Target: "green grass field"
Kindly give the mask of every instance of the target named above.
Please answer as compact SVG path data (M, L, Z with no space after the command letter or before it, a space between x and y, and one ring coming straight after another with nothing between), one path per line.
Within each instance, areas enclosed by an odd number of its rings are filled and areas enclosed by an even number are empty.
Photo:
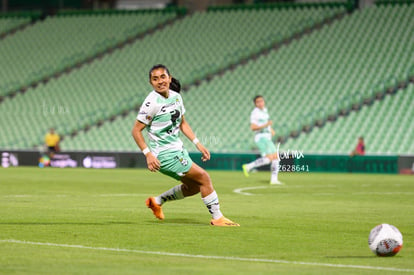
M268 274L275 273L306 274L367 274L414 273L414 178L410 176L391 175L297 173L282 173L279 178L287 184L280 186L268 186L269 172L257 172L246 179L241 172L210 171L224 213L242 226L236 228L218 228L209 225L210 216L199 196L165 204L163 208L166 217L165 221L157 221L143 203L149 195L157 195L178 183L160 174L138 169L99 170L73 169L9 168L0 170L0 274ZM404 247L396 257L383 258L377 257L369 250L367 243L369 231L378 223L389 223L398 227L404 236Z

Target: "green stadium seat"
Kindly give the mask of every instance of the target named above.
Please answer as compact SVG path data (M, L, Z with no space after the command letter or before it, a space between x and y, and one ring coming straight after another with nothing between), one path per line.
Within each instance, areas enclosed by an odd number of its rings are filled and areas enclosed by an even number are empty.
M193 86L183 95L187 110L187 118L199 136L208 140L213 137L220 142L211 142L208 147L214 152L250 152L254 146L248 121L252 105L251 99L257 94L264 94L277 131L285 136L316 120L322 120L342 109L349 109L354 103L360 103L375 92L407 77L407 73L412 66L413 54L409 45L410 33L394 31L400 29L412 29L411 6L407 8L409 13L396 6L391 8L374 7L355 12L291 43L223 74L198 86ZM303 29L343 10L339 9L232 11L195 13L141 40L45 85L27 91L24 95L27 102L17 97L11 101L2 102L9 111L22 105L28 108L30 101L40 106L45 102L50 106L64 105L71 113L53 118L41 117L41 106L35 109L33 121L40 121L38 128L47 129L53 123L61 131L79 130L87 120L91 124L125 110L130 110L140 104L151 88L145 76L150 66L162 60L183 83L187 84L239 61L250 54L260 51ZM371 107L363 107L359 113L352 114L333 123L327 122L323 128L314 127L310 134L301 134L297 139L289 139L287 145L310 152L347 154L353 148L356 138L361 135L366 136L369 149L372 143L378 153L387 150L370 128L387 131L395 128L392 120L386 121L387 108L378 108L378 100ZM85 135L65 140L62 145L81 150L138 150L129 133L136 115L134 111L126 116L88 131ZM405 99L391 106L399 118L398 108L403 108L410 114ZM383 101L384 107L397 99L402 90L394 97ZM403 41L398 48L393 41ZM188 148L195 150L190 141ZM372 37L367 37L365 33L373 33ZM359 123L358 128L353 125L354 121ZM156 50L152 45L161 45ZM102 47L99 43L91 46ZM385 135L387 141L392 137Z
M3 34L8 32L19 27L30 23L31 19L30 17L13 17L9 16L11 17L0 17L0 34Z
M0 95L5 95L31 83L77 63L123 41L127 40L130 36L142 33L174 17L176 13L165 13L161 11L146 14L136 13L117 15L89 15L48 17L43 21L39 22L32 26L4 39L0 45L0 54L4 59L1 66L7 67L8 74L0 87Z

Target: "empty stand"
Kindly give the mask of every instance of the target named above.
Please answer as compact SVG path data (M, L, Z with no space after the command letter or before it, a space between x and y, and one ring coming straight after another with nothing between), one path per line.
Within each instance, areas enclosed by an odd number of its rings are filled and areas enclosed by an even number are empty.
M286 136L318 121L325 123L323 128L314 127L308 135L302 134L296 139L290 139L281 148L301 149L307 152L343 154L352 150L359 135L366 136L367 152L378 153L414 151L409 142L399 145L386 130L393 129L403 142L412 137L396 130L394 123L404 115L394 106L406 106L407 102L412 102L412 85L383 101L376 101L372 107L362 107L360 112L351 112L348 117L338 117L334 123L326 122L329 115L350 110L352 106L359 105L412 76L413 63L412 36L407 30L414 29L413 5L380 6L358 11L266 54L262 55L197 86L182 95L187 111L186 116L200 140L213 152L249 152L254 150L253 134L249 128L249 116L253 106L252 99L255 94L264 94L278 136ZM328 17L344 11L339 8L311 8L286 10L238 10L195 13L107 56L67 75L30 89L26 93L4 101L0 106L2 123L14 123L12 129L0 146L23 148L42 143L43 135L50 126L56 127L58 132L66 135L133 109L141 103L150 90L147 73L152 64L165 63L184 84L192 83L257 53ZM76 137L65 137L61 148L69 150L103 150L136 151L136 146L130 134L137 112L133 111L124 117L120 117L99 127L93 126L86 132L80 131ZM394 107L396 119L385 119L388 103ZM376 135L367 128L373 125L382 132ZM191 142L185 141L188 149L195 150ZM320 142L324 135L328 137L327 142ZM401 109L409 113L410 105ZM23 135L19 129L24 129L28 134ZM362 126L352 127L356 121ZM403 93L411 97L400 98ZM365 122L365 117L370 117L370 122Z
M304 27L304 22L315 22L324 18L324 10L316 9L287 11L269 10L249 12L241 11L196 13L121 49L67 75L29 89L23 97L17 97L2 103L4 109L15 108L36 102L39 110L32 113L29 119L44 131L52 125L62 134L66 134L131 109L140 104L150 89L147 76L148 69L154 64L161 62L171 66L172 71L184 83L189 83L209 73L236 62L237 60L289 35ZM32 67L30 75L39 67L46 63L40 74L56 69L48 66L73 62L81 56L80 49L94 51L97 44L91 42L104 40L110 37L125 36L132 24L125 24L126 18L119 19L120 23L118 28L113 27L116 20L111 16L66 16L49 19L13 38L21 39L22 45L32 38L40 44L44 43L47 50L39 49L39 55L29 62ZM18 77L17 71L19 67L27 67L14 60L8 84L20 85L25 73ZM49 110L61 105L69 114L58 114L50 117L43 117L40 105ZM68 49L63 63L55 58L60 48ZM37 143L43 136L25 136L28 144ZM92 25L85 33L81 31L82 23ZM136 20L153 22L151 17L144 18L138 16ZM17 48L16 51L26 53L25 48ZM49 32L57 35L41 35ZM13 83L13 77L20 80ZM338 12L343 11L339 8L334 8ZM40 41L43 36L47 41ZM91 35L92 41L87 40ZM53 43L53 39L60 44Z
M385 97L383 101L376 101L370 106L365 106L358 112L353 112L345 117L339 117L337 121L328 123L322 128L315 128L310 133L301 135L296 139L291 139L280 147L285 150L302 150L306 153L311 153L324 154L328 153L339 154L348 154L356 147L358 136L363 136L366 147L366 154L412 154L414 151L414 123L412 119L414 115L414 84L411 83L407 88L399 91L394 95L389 95Z
M154 27L163 22L176 16L173 12L161 12L120 14L74 15L65 15L50 17L3 40L0 44L0 55L3 59L0 74L5 78L0 84L0 96L5 95L22 87L29 85L66 68L70 67L95 54L124 41L135 35Z
M17 28L18 27L27 24L31 21L31 18L29 17L0 17L0 35Z

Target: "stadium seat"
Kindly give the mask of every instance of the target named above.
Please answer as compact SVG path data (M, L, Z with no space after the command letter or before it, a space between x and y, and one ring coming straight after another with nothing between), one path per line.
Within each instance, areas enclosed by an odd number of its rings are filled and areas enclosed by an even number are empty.
M30 23L31 19L31 18L27 16L25 17L0 17L0 35L12 30L20 26Z
M277 134L286 136L317 120L326 121L328 116L343 110L349 111L354 104L358 104L400 81L408 79L413 53L410 48L410 34L399 29L413 29L412 5L403 9L399 6L369 8L355 12L298 39L271 52L212 79L191 87L183 96L187 111L186 116L197 135L207 142L210 150L214 152L249 152L254 148L253 135L249 128L249 115L253 107L252 99L255 94L264 94ZM16 97L1 103L6 110L13 110L23 105L32 111L28 124L36 122L45 131L52 123L61 133L66 134L138 106L150 90L146 75L150 66L162 60L184 84L191 83L230 65L330 16L340 13L341 9L319 9L298 10L220 11L193 14L167 27L70 74L28 90L23 97ZM367 111L370 107L363 106L358 113L351 112L349 117L340 117L334 122L326 122L322 128L313 127L311 132L287 141L283 146L301 149L311 152L347 153L352 150L356 139L360 134L365 136L369 148L377 148L374 153L386 152L384 145L369 128L373 127L384 132L394 127L395 120L385 120L388 108L377 108L374 115ZM91 128L86 134L66 139L61 146L82 150L138 150L129 133L137 112L132 110L126 117L118 117L115 121ZM60 107L62 112L55 117L43 116L42 112L51 113L51 107ZM399 91L395 97L383 101L384 107L395 100L404 91ZM30 138L28 144L38 141L41 134L37 133L37 137ZM405 99L391 106L405 106ZM392 107L399 118L403 115L396 107ZM394 150L398 144L394 142L390 144L390 150ZM189 150L195 150L191 143L187 143ZM357 122L361 125L356 127L348 121ZM402 133L401 140L407 140L406 135ZM407 145L401 145L397 151L401 151ZM383 103L376 101L372 107ZM366 33L374 34L367 38ZM17 125L27 124L18 121ZM386 140L393 138L385 135ZM153 45L160 45L155 50Z
M0 86L0 95L4 95L30 84L65 68L73 65L101 51L128 39L132 35L140 34L151 28L176 16L175 12L167 13L161 11L150 13L139 13L104 15L88 15L47 17L44 21L39 22L32 26L4 39L0 45L0 55L4 57L3 66L9 68L5 70L6 75Z

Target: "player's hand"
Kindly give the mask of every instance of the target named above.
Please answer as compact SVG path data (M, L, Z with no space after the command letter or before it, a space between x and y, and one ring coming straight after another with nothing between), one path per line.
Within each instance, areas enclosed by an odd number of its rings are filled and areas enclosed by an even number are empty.
M274 136L275 136L275 132L274 129L271 128L271 135Z
M160 161L150 152L146 155L147 165L148 169L152 172L155 172L159 170L160 168Z
M198 150L202 153L202 157L201 158L203 162L208 161L206 160L210 160L210 153L199 141L196 146Z
M270 119L267 124L267 126L272 126L272 121Z

